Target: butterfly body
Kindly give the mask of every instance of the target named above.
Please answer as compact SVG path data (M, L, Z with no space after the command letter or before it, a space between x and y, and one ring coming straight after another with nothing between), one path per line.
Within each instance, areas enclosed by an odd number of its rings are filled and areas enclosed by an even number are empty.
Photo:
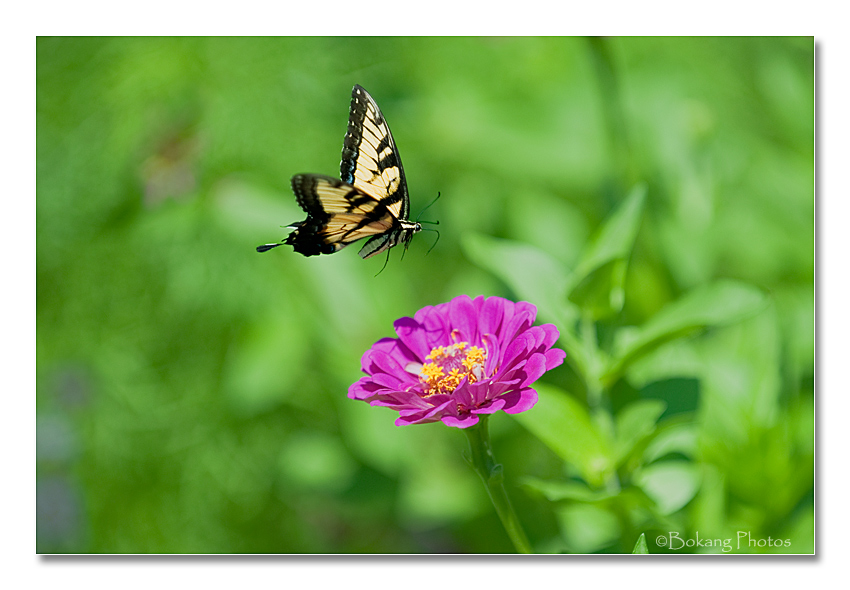
M283 242L259 246L256 250L263 252L283 244L292 245L295 251L306 256L333 253L360 239L369 238L358 254L363 258L369 258L400 243L408 244L414 234L422 230L420 223L409 221L409 196L401 160L388 125L374 100L360 85L355 85L352 94L348 126L344 141L340 166L341 179L315 174L300 174L293 177L291 183L298 204L307 214L307 219L288 226L292 231Z

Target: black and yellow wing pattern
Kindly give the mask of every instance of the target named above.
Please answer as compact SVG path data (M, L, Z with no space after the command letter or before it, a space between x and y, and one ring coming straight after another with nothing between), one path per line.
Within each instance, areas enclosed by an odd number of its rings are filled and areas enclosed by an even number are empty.
M300 174L293 177L291 183L297 202L307 215L307 219L288 226L292 231L283 242L258 246L257 251L262 252L284 244L292 245L295 251L307 256L333 253L360 239L369 238L358 254L363 258L369 258L400 243L408 244L414 234L423 229L419 223L409 221L409 197L401 160L388 125L375 101L364 88L355 84L352 94L347 132L345 136L340 167L341 180L318 174Z

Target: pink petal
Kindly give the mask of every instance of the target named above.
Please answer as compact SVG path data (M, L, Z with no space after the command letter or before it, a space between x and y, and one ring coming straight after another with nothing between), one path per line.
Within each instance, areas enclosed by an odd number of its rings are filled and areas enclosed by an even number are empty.
M566 356L566 352L560 349L554 348L549 350L545 353L546 363L546 370L548 371L562 364Z
M376 384L389 389L397 390L405 388L403 382L394 375L381 372L376 372L371 377L372 382Z
M538 326L532 326L522 334L531 340L530 350L535 351L540 347L546 335L546 333Z
M501 363L500 372L505 372L511 370L515 365L526 357L530 351L533 342L526 335L521 335L511 342L503 353L503 357Z
M527 314L530 319L530 322L533 323L536 318L537 310L536 306L534 304L527 302L522 301L515 303L515 315L523 314Z
M537 392L533 389L528 388L517 391L513 391L501 397L506 403L504 411L509 414L516 414L531 409L536 403L538 399Z
M414 318L404 317L394 322L394 328L401 341L413 354L419 362L423 362L432 349L428 344L425 331L421 325Z
M378 405L390 407L399 411L417 411L426 410L432 407L432 405L413 392L406 392L396 391L386 395L380 395L369 401L373 405Z
M541 345L547 350L553 346L560 336L559 330L552 324L544 324L538 327L545 332L545 336Z
M459 405L468 406L473 405L473 397L470 389L470 385L466 376L460 382L456 388L451 394L454 399Z
M536 307L530 303L522 302L514 304L513 313L508 321L503 322L503 328L500 336L503 342L511 340L521 333L528 329L533 323L536 317Z
M401 342L395 338L383 338L375 343L372 347L365 352L361 359L361 370L368 374L372 374L376 370L372 365L371 355L376 351L382 351L394 357L402 366L406 366L410 362L416 362L416 359L412 352Z
M381 350L388 352L394 348L395 346L396 339L392 338L384 338L379 340L370 348L365 351L361 358L361 369L364 373L371 374L372 372L371 368L372 364L371 360L371 356L375 350Z
M481 386L477 389L473 390L473 395L474 405L478 406L489 400L492 400L513 389L519 389L520 378L507 381L502 380L486 383L475 384L470 387Z
M400 417L395 421L396 425L419 423L423 421L436 421L441 415L447 411L451 411L451 407L455 404L450 400L442 404L423 411L415 410L404 410L400 411Z
M504 399L500 398L488 402L480 407L470 411L475 414L491 414L496 412L504 407L506 403Z
M470 384L468 388L470 393L471 401L468 406L473 407L477 407L485 403L488 399L492 399L496 395L490 395L491 387L491 383L487 381Z
M475 310L476 316L479 316L485 301L487 301L483 295L479 295L472 300Z
M546 371L546 359L544 355L539 353L535 353L529 358L524 367L525 377L522 383L522 387L526 387L529 386L539 379Z
M497 297L490 297L484 301L478 316L478 326L481 334L490 334L495 335L499 333L505 313L505 300Z
M372 367L380 371L394 376L403 382L412 382L413 376L405 370L394 357L380 350L373 350L371 357Z
M420 324L424 324L425 318L433 312L434 308L433 306L425 306L417 311L414 315L414 319Z
M499 342L495 335L490 333L484 333L481 337L482 342L487 352L487 357L484 368L485 376L490 376L494 374L500 363L500 349Z
M478 336L477 329L477 319L474 306L468 296L463 295L455 298L450 302L449 317L453 330L459 330L463 341L470 342L475 342Z
M432 416L428 417L413 417L409 418L401 416L395 420L394 424L397 426L406 426L416 424L423 424L437 422L440 418Z
M449 322L445 314L436 308L426 308L429 312L421 314L417 312L415 319L425 331L425 338L429 351L435 347L447 345L451 343Z
M370 377L363 377L349 387L348 392L348 398L355 399L364 400L380 392L383 388L374 383Z
M472 414L468 414L461 417L449 416L445 416L441 419L443 423L451 427L466 428L473 426L479 422L478 416Z

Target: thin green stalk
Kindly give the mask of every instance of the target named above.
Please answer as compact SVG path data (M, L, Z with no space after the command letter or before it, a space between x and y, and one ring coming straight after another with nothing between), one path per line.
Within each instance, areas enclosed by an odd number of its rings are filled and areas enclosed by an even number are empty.
M611 147L615 167L618 173L617 183L623 188L635 181L636 175L633 165L629 143L625 113L622 106L622 101L617 69L616 59L612 49L610 40L602 37L588 37L592 61L600 88L604 118Z
M495 462L490 443L488 420L488 416L483 415L477 425L464 429L470 445L470 454L469 461L473 468L482 480L499 517L518 553L531 554L532 550L529 542L511 505L504 486L504 476L502 466Z
M584 347L584 352L588 360L585 377L587 388L587 392L588 404L591 409L597 408L600 404L602 396L602 389L599 377L600 373L599 360L599 353L597 339L596 325L589 313L583 312L581 322L581 330Z

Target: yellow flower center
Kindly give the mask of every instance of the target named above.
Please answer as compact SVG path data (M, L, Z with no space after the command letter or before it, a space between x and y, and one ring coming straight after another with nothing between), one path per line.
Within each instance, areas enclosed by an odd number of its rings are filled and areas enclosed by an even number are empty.
M438 393L445 394L453 392L458 386L465 376L470 383L475 383L484 377L484 370L487 354L486 350L470 345L466 342L458 342L446 347L439 346L433 349L427 357L428 363L424 364L419 373L419 381L424 385L426 397Z

